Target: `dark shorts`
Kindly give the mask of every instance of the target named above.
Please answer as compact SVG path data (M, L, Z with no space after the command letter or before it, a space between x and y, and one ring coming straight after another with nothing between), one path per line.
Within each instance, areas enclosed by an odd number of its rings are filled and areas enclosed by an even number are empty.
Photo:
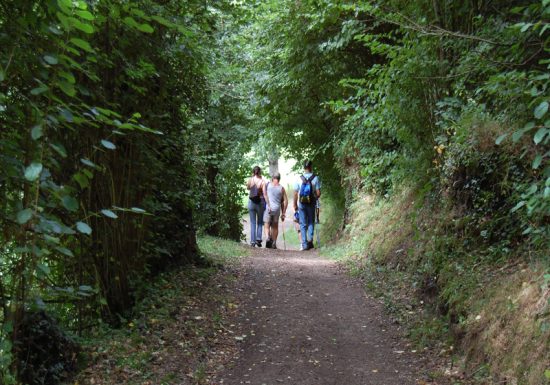
M269 213L267 209L264 212L264 223L273 224L278 224L279 219L280 215L280 210L278 210L270 212Z

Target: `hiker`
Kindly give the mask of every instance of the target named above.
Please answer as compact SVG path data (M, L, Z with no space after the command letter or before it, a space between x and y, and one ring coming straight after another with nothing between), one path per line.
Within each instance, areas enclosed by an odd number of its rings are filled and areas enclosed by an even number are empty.
M302 242L302 250L308 250L313 248L314 227L316 210L316 202L321 196L319 177L312 172L312 162L307 159L304 163L304 174L300 177L301 181L295 184L294 193L294 210L298 211L301 230Z
M267 239L266 242L266 248L270 248L277 249L276 244L278 233L279 216L284 223L286 209L288 205L288 198L285 189L280 183L281 176L278 172L273 175L272 180L265 185L264 192L264 198L266 202L266 209L264 215L265 230Z
M249 179L247 183L247 188L249 191L249 195L248 208L249 212L251 233L250 244L253 247L262 247L262 243L263 219L265 207L265 201L263 191L265 185L265 181L261 174L261 169L258 165L253 168L253 174Z

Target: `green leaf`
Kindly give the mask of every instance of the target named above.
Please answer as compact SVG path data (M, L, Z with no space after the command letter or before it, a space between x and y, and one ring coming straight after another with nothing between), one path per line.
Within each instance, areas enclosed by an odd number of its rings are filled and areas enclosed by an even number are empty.
M173 27L174 25L173 23L164 18L160 16L154 15L155 16L151 16L151 19L156 21L158 23L167 27Z
M92 233L92 230L90 226L83 222L80 221L76 223L76 227L79 232L84 234L89 235Z
M74 255L71 250L70 250L67 248L59 246L60 247L56 247L56 250L65 255L70 257L74 257Z
M5 79L5 75L4 71L0 68L0 82L3 82Z
M38 95L43 93L47 91L48 91L49 88L47 86L43 85L40 86L31 90L30 93L33 95Z
M82 39L76 38L71 38L70 41L72 44L90 53L94 53L94 51L91 45L86 41Z
M136 207L133 207L132 206L131 211L135 213L142 214L146 213L146 211L140 208Z
M528 30L532 25L531 23L523 23L523 25L521 29L519 30L522 32L524 32Z
M153 33L154 31L153 27L150 25L146 23L142 23L144 24L141 24L136 28L140 31L147 33Z
M69 72L64 71L60 71L58 75L62 77L66 80L71 84L75 84L76 82L76 80L73 74Z
M546 369L544 373L544 374L546 378L546 379L550 380L550 369Z
M113 219L117 219L119 217L112 211L107 209L103 209L102 211L101 209L101 213L105 216Z
M116 149L116 145L111 142L106 140L101 140L101 144L106 148L112 150Z
M50 143L50 147L56 151L61 157L66 158L67 156L67 152L63 145L61 144Z
M90 21L94 20L94 18L93 14L88 11L83 10L80 10L76 11L76 14L83 19Z
M541 127L535 134L533 138L535 144L539 144L550 131L550 130L544 127Z
M88 3L87 5L86 1L81 0L77 0L76 3L77 7L83 10L86 10L88 7Z
M27 180L32 182L38 179L43 168L43 165L40 163L32 162L25 170L24 176Z
M496 139L495 143L496 145L500 145L504 139L508 136L508 133L506 133L501 135Z
M17 224L18 222L21 226L22 225L26 223L32 218L33 214L32 210L28 208L18 212L16 216Z
M545 101L541 103L535 108L534 113L535 118L540 119L545 115L548 110L549 106L549 102Z
M76 90L73 84L63 80L64 81L61 81L57 82L57 84L62 91L66 94L71 97L74 97L76 94Z
M79 172L73 176L73 179L75 179L82 189L83 189L89 186L89 181L88 177L84 174Z
M31 136L33 140L36 140L43 136L43 129L41 125L35 125L31 130Z
M546 199L550 197L550 187L546 186L548 187L545 187L543 195L544 199Z
M85 165L95 168L97 167L97 165L91 161L85 158L81 158L80 161Z
M72 0L58 0L57 2L60 7L64 7L71 8L73 7Z
M514 212L518 210L522 207L525 206L526 202L524 201L520 201L519 203L514 206L515 207L511 209L511 212Z
M54 25L50 25L48 28L49 31L58 36L63 34L63 30L62 32L58 27Z
M136 28L139 27L139 23L137 23L137 21L131 17L125 17L123 20L123 22L129 26Z
M58 244L60 243L60 239L57 237L52 236L47 234L43 234L44 240L49 243L54 244Z
M538 168L542 162L543 158L541 154L537 154L537 155L534 160L532 164L532 168L534 169L538 169Z
M538 186L536 184L532 184L527 190L524 195L527 196L529 196L533 194L538 190Z
M68 210L72 212L76 212L78 210L79 206L79 204L77 200L73 197L67 195L62 198L62 203L64 207Z
M58 60L56 56L54 55L44 55L43 57L44 61L51 65L55 65L58 64Z
M512 138L513 142L515 143L527 132L535 127L535 123L533 122L528 122L523 128L513 133Z
M70 17L69 16L68 21L71 25L72 26L88 34L92 34L94 31L94 29L92 25L87 23L82 22L74 17Z
M43 274L47 275L50 274L51 271L49 267L46 265L42 263L39 263L37 266L38 270L40 270Z

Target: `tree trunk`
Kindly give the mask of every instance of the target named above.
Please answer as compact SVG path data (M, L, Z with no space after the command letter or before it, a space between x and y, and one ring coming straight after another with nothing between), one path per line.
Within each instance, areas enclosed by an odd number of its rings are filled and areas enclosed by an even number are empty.
M268 156L269 168L269 172L270 176L273 176L274 174L279 172L279 167L278 163L279 159L279 152L275 149L270 151Z

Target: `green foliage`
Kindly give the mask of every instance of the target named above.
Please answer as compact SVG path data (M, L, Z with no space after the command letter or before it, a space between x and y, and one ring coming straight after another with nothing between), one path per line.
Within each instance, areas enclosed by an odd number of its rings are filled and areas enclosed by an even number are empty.
M224 1L205 7L203 1L143 1L86 3L82 1L51 0L45 1L3 2L0 6L0 111L0 251L0 322L13 328L2 333L1 383L21 376L20 362L13 359L25 331L21 329L25 314L36 307L55 315L66 328L82 333L101 318L116 325L132 308L135 293L152 274L177 264L201 262L195 239L196 228L213 219L224 221L213 233L240 238L239 191L243 173L235 146L244 151L246 145L243 113L233 112L237 104L234 97L225 98L212 91L212 86L228 80L221 53L211 54L211 48L218 53L220 19L236 10ZM215 185L220 198L202 194L211 186L206 170L216 168Z
M442 194L454 183L451 173L463 172L462 177L479 184L470 194L478 206L488 203L485 214L496 209L502 217L514 209L514 230L528 236L530 242L541 245L548 236L548 157L548 61L543 54L548 48L548 4L540 1L521 1L514 5L501 3L494 7L484 3L459 5L451 2L435 3L427 1L364 1L354 3L321 1L286 2L284 7L269 2L255 7L260 14L245 32L252 38L258 104L257 113L270 129L268 134L297 160L312 156L328 182L328 193L343 196L338 183L343 180L348 204L360 189L381 195L390 194L395 187L410 181L429 186ZM495 183L493 191L480 185ZM488 127L492 129L484 134L482 130ZM502 147L493 146L496 140Z

